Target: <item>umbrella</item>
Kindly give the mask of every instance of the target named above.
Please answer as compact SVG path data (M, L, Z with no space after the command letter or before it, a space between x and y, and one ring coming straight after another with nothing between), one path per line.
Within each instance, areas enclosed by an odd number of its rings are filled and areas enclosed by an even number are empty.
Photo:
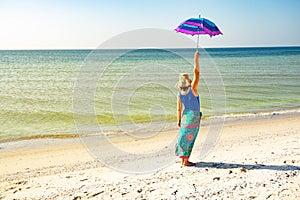
M199 18L191 18L185 21L178 26L175 30L182 33L192 35L196 35L198 36L197 41L197 49L198 51L199 41L199 35L202 34L206 34L210 35L210 37L221 34L223 34L215 24L209 20L208 19L202 18L199 15Z

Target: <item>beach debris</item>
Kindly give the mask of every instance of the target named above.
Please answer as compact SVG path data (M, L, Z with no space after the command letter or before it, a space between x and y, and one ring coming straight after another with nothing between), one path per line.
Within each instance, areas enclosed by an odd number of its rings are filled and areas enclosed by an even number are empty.
M267 199L269 199L272 195L273 194L269 194L266 198Z
M245 189L247 186L248 184L245 180L244 182L240 184L240 188L243 189Z
M24 185L28 182L24 180L22 180L17 182L14 184L20 185Z
M253 199L257 198L257 196L249 196L249 199Z
M142 191L142 188L141 188L136 191L139 193L143 192Z
M175 191L170 194L172 195L176 195L178 191L179 190L175 190Z
M150 193L156 190L157 189L152 188L150 189L149 190Z
M235 186L231 189L233 190L236 190L237 189L237 185L233 185Z
M218 182L220 179L220 177L215 177L214 176L213 181L217 180Z
M127 192L122 192L121 195L123 196L129 193Z
M247 170L247 169L243 167L243 168L240 169L241 172L245 172L246 174Z
M99 195L100 194L101 194L105 191L101 191L96 193L95 193L89 196L88 198L91 198Z

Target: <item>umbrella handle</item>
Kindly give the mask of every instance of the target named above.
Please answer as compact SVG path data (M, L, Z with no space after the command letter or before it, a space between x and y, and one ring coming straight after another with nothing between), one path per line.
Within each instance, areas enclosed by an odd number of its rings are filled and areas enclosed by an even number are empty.
M197 35L197 47L196 51L199 52L199 35Z
M197 50L195 51L199 52L199 33L197 36ZM199 18L201 18L201 15L199 13ZM199 25L198 28L199 30Z

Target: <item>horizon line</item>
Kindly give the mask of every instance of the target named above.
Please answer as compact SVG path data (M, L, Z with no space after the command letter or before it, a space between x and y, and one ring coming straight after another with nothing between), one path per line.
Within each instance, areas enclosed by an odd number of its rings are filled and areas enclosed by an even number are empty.
M203 47L199 47L199 49L205 49L226 48L274 48L283 47L281 48L288 47L300 47L300 45L270 45L268 46L260 45L258 46L215 46ZM8 49L0 49L0 51L14 51L21 50L19 51L26 50L96 50L98 49L96 48L87 48L83 47L83 48L43 48L32 48L34 49L26 48ZM153 49L195 49L195 47L146 47L144 48ZM140 48L131 48L127 47L129 48L99 48L98 50L117 50L136 49L142 49Z

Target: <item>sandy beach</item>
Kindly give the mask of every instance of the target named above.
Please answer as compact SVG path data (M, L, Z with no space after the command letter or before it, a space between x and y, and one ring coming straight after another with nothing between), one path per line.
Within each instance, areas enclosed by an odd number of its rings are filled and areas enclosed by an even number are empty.
M197 163L196 167L182 167L178 160L161 170L152 173L134 174L118 172L97 162L78 138L60 139L40 139L9 142L0 144L0 199L113 199L224 199L300 199L300 117L298 113L296 116L272 116L257 120L237 120L225 123L222 133L216 146L210 154L203 159L199 159L199 147L206 136L208 130L208 126L202 126L190 160ZM163 147L168 140L177 136L177 128L164 134L158 135L147 142L138 140L123 140L119 139L114 141L117 146L131 152L145 152Z

